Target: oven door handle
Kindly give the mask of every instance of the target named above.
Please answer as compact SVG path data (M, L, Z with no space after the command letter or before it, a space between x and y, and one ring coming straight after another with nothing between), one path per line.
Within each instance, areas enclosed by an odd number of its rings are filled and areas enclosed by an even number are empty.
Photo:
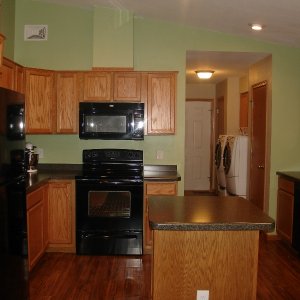
M81 235L83 236L81 237L86 238L95 238L110 239L116 238L123 239L136 239L139 237L135 234L121 234L123 233L112 234L106 233L108 234L98 233L85 233Z

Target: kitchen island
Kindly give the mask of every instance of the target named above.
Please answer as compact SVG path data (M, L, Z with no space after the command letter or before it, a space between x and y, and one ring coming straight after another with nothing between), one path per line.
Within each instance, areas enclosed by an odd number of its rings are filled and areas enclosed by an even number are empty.
M152 281L152 292L153 300L193 300L197 299L197 291L209 291L209 300L235 299L244 300L256 299L256 290L258 259L259 231L271 231L275 228L274 220L243 198L237 197L195 196L190 197L176 196L149 197L149 215L150 225L153 230L153 258Z

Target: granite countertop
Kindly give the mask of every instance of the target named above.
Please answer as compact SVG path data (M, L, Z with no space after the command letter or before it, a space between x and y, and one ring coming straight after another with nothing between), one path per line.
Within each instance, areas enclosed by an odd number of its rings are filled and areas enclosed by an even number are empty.
M65 164L46 164L42 165L39 165L38 170L38 172L34 173L29 173L26 177L26 191L27 193L31 192L36 189L40 186L45 183L49 180L62 179L75 179L75 176L81 174L81 165Z
M75 176L80 175L82 171L82 164L40 164L36 173L27 174L26 179L26 187L27 194L40 186L49 180L62 179L75 179ZM177 181L181 180L181 178L177 171L177 165L144 165L144 181Z
M273 231L275 227L275 223L273 219L268 216L246 199L235 196L229 197L207 196L155 196L149 198L149 215L150 227L155 230L175 230L190 231L194 230L213 231L222 230L220 231L233 230L254 230Z
M291 180L300 182L300 172L298 171L279 171L275 173L278 175L283 176L289 178Z
M181 177L177 171L177 166L175 165L146 165L148 164L144 165L144 180L147 181L180 181Z

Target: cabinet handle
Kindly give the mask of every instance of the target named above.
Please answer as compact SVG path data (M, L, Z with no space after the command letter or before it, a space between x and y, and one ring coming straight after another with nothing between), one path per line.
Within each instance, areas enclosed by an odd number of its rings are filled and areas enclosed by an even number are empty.
M259 169L264 169L264 166L263 165L259 165L258 168Z

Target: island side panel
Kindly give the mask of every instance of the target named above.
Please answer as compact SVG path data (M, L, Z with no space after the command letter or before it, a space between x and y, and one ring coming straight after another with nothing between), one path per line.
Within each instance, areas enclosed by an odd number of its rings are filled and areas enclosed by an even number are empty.
M197 290L209 290L209 300L235 299L244 300L256 299L258 257L259 235L259 231L176 231L154 230L154 239L152 281L152 290L153 300L195 300L196 296Z

